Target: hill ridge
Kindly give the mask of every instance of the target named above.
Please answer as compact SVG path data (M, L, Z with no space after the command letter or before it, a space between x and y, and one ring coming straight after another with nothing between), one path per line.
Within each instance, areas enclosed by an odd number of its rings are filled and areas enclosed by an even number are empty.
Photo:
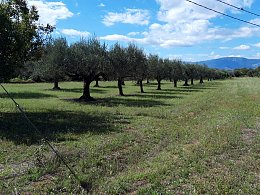
M260 59L252 59L241 57L221 57L223 58L219 58L210 60L195 62L198 64L204 64L208 66L209 68L226 69L226 70L230 69L247 68L258 68L256 67L260 66Z

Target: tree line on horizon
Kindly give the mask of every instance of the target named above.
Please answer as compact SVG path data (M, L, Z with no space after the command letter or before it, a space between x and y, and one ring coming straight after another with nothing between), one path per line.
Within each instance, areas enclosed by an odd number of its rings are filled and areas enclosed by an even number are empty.
M234 77L247 77L245 76L250 77L260 77L260 66L258 66L258 67L254 69L252 68L242 68L234 69L231 74Z

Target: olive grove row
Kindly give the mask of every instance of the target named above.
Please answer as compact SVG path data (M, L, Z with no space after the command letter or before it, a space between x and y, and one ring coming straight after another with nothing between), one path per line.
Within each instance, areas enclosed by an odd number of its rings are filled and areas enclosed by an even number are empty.
M185 85L189 85L188 81L192 86L195 79L199 79L202 84L204 79L218 79L227 77L226 72L205 67L207 66L189 63L185 63L180 60L163 59L156 55L146 55L144 51L136 45L131 42L126 48L117 43L113 45L109 48L105 43L101 43L97 38L92 37L87 40L83 39L70 45L69 46L65 38L52 39L44 48L43 54L41 59L35 62L31 61L27 63L27 67L29 67L29 74L31 77L54 82L54 89L59 89L58 82L69 78L72 80L83 80L84 84L83 94L80 99L87 100L93 100L90 94L90 85L93 81L97 81L102 78L105 80L116 80L118 84L119 95L124 96L122 85L125 80L135 80L140 86L140 91L144 93L143 84L143 80L156 80L158 84L157 89L161 90L161 80L171 80L176 88L179 80L185 81Z

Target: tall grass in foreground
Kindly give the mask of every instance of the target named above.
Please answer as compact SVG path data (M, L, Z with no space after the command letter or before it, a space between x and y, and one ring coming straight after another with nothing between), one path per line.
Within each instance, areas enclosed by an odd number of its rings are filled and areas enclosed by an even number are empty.
M61 83L62 92L51 91L51 84L11 84L5 85L11 93L27 112L29 117L60 152L82 179L88 183L91 192L112 194L121 193L140 193L199 194L203 193L216 194L257 194L260 190L260 136L260 91L258 78L244 78L222 81L207 82L202 85L197 84L192 87L185 87L173 88L172 83L163 83L161 91L155 90L157 85L149 84L144 86L146 93L139 93L139 87L131 82L127 82L124 90L126 97L117 96L116 84L112 82L102 82L100 88L92 88L92 95L98 100L90 103L81 103L74 100L81 95L81 83ZM25 122L2 90L0 96L0 191L4 193L82 193L81 189L65 167Z

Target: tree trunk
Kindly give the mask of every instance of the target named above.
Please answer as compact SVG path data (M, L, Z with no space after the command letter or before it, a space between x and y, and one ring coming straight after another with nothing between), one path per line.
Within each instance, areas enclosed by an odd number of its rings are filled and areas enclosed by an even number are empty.
M84 85L83 86L83 95L79 98L80 100L89 101L94 101L94 98L90 96L90 87L91 81L89 79L85 78L83 80Z
M174 80L174 87L177 88L177 84L178 80Z
M158 85L157 90L161 90L161 80L157 79Z
M149 80L148 78L146 83L149 84L150 83Z
M118 84L119 94L120 96L124 96L123 92L122 83L123 82L122 78L118 78Z
M194 85L194 79L192 77L191 81L191 85Z
M143 89L143 81L141 80L139 80L139 82L141 93L145 93Z
M200 82L201 84L204 83L202 75L200 78Z
M188 81L188 79L185 79L185 82L183 86L189 86Z
M95 80L96 84L95 83L94 87L100 87L99 84L99 80L97 79Z
M54 85L53 90L60 90L61 89L58 84L58 83L57 79L55 82L54 80Z

